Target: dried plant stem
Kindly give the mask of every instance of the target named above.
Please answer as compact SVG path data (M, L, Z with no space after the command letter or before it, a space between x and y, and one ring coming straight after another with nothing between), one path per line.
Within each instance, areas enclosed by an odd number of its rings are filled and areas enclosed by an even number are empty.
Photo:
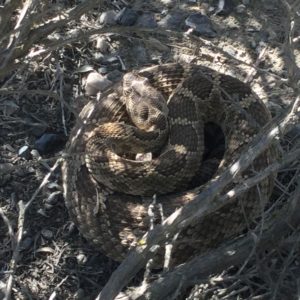
M18 202L19 211L18 220L18 228L17 235L15 241L15 245L13 250L13 254L10 263L10 270L11 272L7 281L5 295L4 300L11 300L11 295L12 289L14 282L14 277L15 273L20 257L20 252L21 244L24 232L24 224L25 220L26 212L29 208L40 192L45 185L47 184L50 177L56 169L61 163L62 159L58 159L54 165L50 170L50 171L44 178L40 185L34 193L29 201L25 205L22 200Z

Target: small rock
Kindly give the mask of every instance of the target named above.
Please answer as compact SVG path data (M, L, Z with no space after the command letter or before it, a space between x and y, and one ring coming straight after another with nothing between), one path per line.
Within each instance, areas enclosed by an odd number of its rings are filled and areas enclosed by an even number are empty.
M86 94L90 96L95 95L99 92L101 92L105 90L111 85L112 85L112 81L111 81L106 77L102 75L97 72L93 72L88 74L85 85L85 88Z
M94 70L93 66L89 65L84 65L82 66L77 69L77 73L85 73L89 72L94 71Z
M100 15L99 22L100 24L105 25L115 25L116 23L116 19L115 21L116 15L117 15L115 11L111 10L104 12Z
M187 13L183 11L178 10L176 11L171 12L168 14L158 22L158 25L163 28L167 29L176 30L181 30L183 27L185 18L189 15Z
M174 6L174 2L176 1L173 0L161 0L161 3L168 7L169 8L173 7Z
M82 253L81 253L77 255L76 258L79 265L82 265L86 263L87 261L88 260L86 255Z
M63 135L54 133L45 133L35 142L34 146L35 148L41 155L46 154L57 151L63 147L66 140L66 139Z
M237 6L236 9L237 13L244 13L246 10L246 6L243 4L241 4Z
M32 157L31 153L29 152L31 151L29 147L30 146L25 145L21 147L18 151L18 156L23 158L27 160L31 159Z
M33 238L29 237L25 237L21 242L20 249L21 247L21 251L24 251L29 249L33 243Z
M34 149L32 149L31 152L30 152L33 157L39 159L41 158L41 156L38 150Z
M150 12L144 12L143 14L138 17L136 24L137 27L152 28L156 28L158 26L156 21L154 13Z
M105 38L103 37L99 37L96 42L96 44L95 48L99 50L102 54L108 53L109 48L109 44Z
M233 0L219 0L218 5L218 7L215 13L216 15L220 15L227 16L232 12L235 6L233 2Z
M44 238L48 240L52 239L54 235L52 231L47 229L42 229L41 234Z
M196 33L202 36L210 37L211 38L216 36L217 35L215 30L214 30L212 22L207 16L203 15L200 13L196 13L191 15L185 20L185 24L189 27L193 29Z
M138 16L138 14L135 10L128 8L125 7L116 15L115 19L118 24L124 26L133 26L137 20Z

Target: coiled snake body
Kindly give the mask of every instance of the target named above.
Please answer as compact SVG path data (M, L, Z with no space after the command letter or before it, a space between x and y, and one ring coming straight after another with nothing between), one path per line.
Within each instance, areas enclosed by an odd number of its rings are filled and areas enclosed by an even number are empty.
M270 118L270 113L262 102L247 85L235 78L219 73L208 68L194 65L167 64L148 68L125 75L122 82L116 85L111 93L98 102L92 100L83 108L78 121L72 131L67 148L70 159L66 159L63 166L64 191L67 206L71 216L84 236L107 255L116 260L122 260L130 248L136 245L137 241L149 228L150 219L148 209L153 200L152 195L157 194L156 203L160 204L159 212L151 220L159 223L161 215L168 216L177 208L194 199L201 190L201 184L216 176L233 161L238 158L240 153L252 138ZM248 223L258 215L271 193L274 179L272 175L215 213L206 217L203 221L197 222L179 234L173 249L174 262L179 263L196 253L202 252L215 246L245 229ZM225 138L225 148L222 159L205 153L205 138L204 129L207 124L216 124L221 130ZM274 149L270 148L260 155L254 162L241 176L249 176L265 168L274 158ZM135 155L141 152L152 152L152 160L135 160Z

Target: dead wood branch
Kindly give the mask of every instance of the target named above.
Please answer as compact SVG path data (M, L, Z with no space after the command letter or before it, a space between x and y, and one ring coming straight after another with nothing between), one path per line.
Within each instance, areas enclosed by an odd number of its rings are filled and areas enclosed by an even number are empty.
M25 2L23 7L21 8L21 2L13 1L6 4L0 14L1 17L0 24L4 23L4 21L12 27L13 14L17 8L21 9L19 20L15 28L8 33L5 31L3 35L8 35L8 38L3 40L0 44L1 48L1 57L0 78L7 75L8 71L11 71L15 69L19 63L15 60L24 58L29 52L31 48L57 29L61 28L70 22L78 19L92 8L103 5L104 0L92 1L94 0L89 0L81 3L69 11L62 12L60 16L46 22L42 22L38 25L35 23L38 19L34 13L35 8L38 3L37 1L29 1ZM2 30L9 30L7 24ZM7 15L5 17L1 16L5 14Z
M20 259L21 243L23 238L24 232L24 226L26 213L33 202L41 191L43 187L47 184L50 177L60 164L62 160L58 159L54 165L50 170L50 171L44 178L42 182L31 198L26 204L21 200L18 204L19 208L18 225L18 229L15 240L15 246L13 250L13 254L10 263L10 270L11 272L8 279L6 286L6 291L5 295L4 300L8 300L11 299L11 295L12 289L14 282L14 275Z

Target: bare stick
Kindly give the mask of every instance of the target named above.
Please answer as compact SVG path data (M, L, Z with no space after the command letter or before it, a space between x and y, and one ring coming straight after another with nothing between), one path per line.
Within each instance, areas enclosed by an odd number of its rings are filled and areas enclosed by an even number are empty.
M18 202L19 210L18 225L18 229L15 248L14 247L12 258L10 264L10 268L11 272L8 279L6 287L6 290L4 300L8 300L11 299L11 293L14 281L14 276L16 269L18 263L20 258L20 252L21 242L23 237L24 229L25 216L26 212L36 198L39 193L42 189L47 183L50 177L62 161L62 159L58 159L50 171L44 178L42 182L29 201L25 204L22 200Z
M11 224L9 220L6 216L2 208L0 206L0 215L2 218L8 229L8 231L11 241L12 246L14 247L15 242L13 229Z
M265 248L269 248L278 242L278 238L289 232L293 228L299 225L299 218L298 214L300 207L299 195L300 191L300 181L298 187L295 191L289 201L289 206L288 211L283 213L273 225L271 220L266 223L262 236L258 241L253 238L253 234L249 234L245 237L232 242L228 245L221 246L220 248L213 250L204 255L195 257L190 261L177 267L173 271L163 275L159 279L147 287L143 289L142 294L139 289L134 290L127 299L138 299L140 300L145 299L150 300L161 299L165 299L172 294L179 284L185 289L196 283L206 280L211 273L216 273L221 271L232 265L236 265L241 263L247 258L254 248L258 251Z
M103 5L103 0L87 0L78 5L74 8L66 12L59 20L55 19L48 22L33 29L31 28L33 23L31 19L26 20L26 24L20 28L21 32L20 36L19 47L15 47L15 44L10 43L10 46L1 53L3 58L0 72L0 77L8 72L7 67L14 69L15 65L14 61L16 58L25 57L33 45L39 42L57 29L67 24L73 20L77 20L81 16L92 8L98 5ZM24 15L28 12L28 7L37 3L36 0L28 0L24 8ZM18 33L14 31L10 36L10 40L12 38L13 34ZM24 37L30 30L30 34L27 35L25 40ZM21 22L23 18L21 13L20 18ZM11 8L9 11L11 12Z

